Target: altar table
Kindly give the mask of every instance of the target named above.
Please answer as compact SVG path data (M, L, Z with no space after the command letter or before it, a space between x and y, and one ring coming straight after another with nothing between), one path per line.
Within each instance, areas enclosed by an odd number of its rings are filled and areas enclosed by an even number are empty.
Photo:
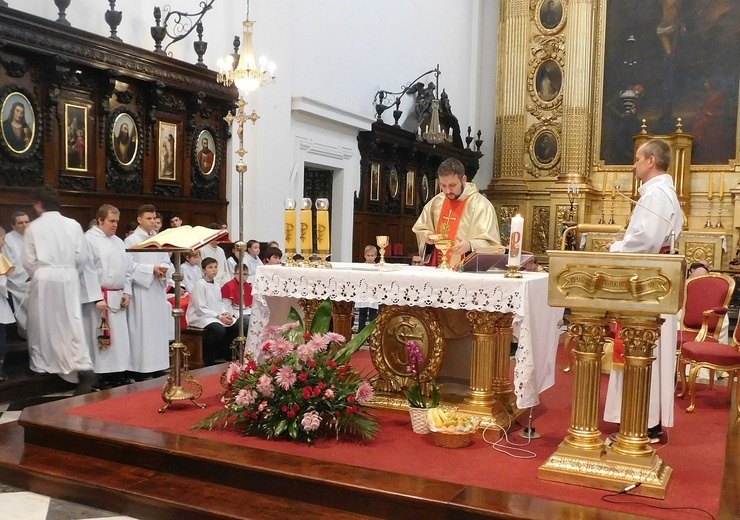
M564 310L547 305L548 273L523 272L520 279L504 278L503 272L468 273L444 271L428 267L393 265L380 266L367 264L334 262L331 269L323 269L281 266L260 266L257 270L252 288L253 302L247 347L257 355L261 342L262 331L269 325L284 323L291 304L298 298L339 301L365 301L388 305L399 305L512 313L514 333L519 339L513 382L517 408L523 409L540 403L538 394L554 385L555 359L559 336L558 323Z

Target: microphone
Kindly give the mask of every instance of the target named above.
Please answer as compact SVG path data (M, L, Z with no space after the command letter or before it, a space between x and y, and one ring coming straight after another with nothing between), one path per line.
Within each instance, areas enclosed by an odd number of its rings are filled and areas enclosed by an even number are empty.
M670 229L670 254L674 254L678 252L675 249L676 235L674 226L672 222L668 219L649 208L643 205L641 208L656 216L668 224ZM640 203L634 200L630 197L620 191L620 185L616 182L614 186L616 193L636 206Z

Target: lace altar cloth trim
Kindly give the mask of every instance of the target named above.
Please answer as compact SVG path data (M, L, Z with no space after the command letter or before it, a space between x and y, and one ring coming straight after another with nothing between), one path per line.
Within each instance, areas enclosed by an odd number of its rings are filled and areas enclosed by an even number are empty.
M426 267L390 265L382 267L363 264L333 263L334 269L315 269L278 266L260 266L257 270L252 289L253 298L252 313L248 335L248 347L257 354L260 344L261 333L270 323L269 298L302 298L365 302L389 305L402 305L514 313L514 329L519 341L516 359L514 387L519 409L539 404L538 394L554 384L554 362L558 336L557 322L562 315L562 309L552 309L547 304L548 275L544 273L525 273L522 279L504 279L503 273L466 273L446 272Z

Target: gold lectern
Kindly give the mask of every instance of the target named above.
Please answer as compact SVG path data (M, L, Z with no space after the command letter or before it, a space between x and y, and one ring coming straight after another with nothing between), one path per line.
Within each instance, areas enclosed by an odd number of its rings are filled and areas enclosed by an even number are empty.
M569 332L576 341L571 425L566 436L556 451L538 470L539 478L615 491L619 491L632 484L641 483L630 493L664 499L672 470L656 454L648 442L647 427L653 352L660 335L661 314L675 314L683 304L686 263L684 256L658 254L602 253L571 251L548 251L550 266L548 298L550 306L572 308ZM610 447L604 446L598 426L601 358L610 320L621 322L625 350L621 421L616 443Z

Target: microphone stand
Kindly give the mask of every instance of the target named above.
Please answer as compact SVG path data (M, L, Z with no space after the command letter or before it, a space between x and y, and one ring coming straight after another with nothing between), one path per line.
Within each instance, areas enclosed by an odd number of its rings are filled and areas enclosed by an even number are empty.
M648 206L639 206L643 209L656 216L668 224L670 228L670 254L676 254L677 252L675 248L676 236L675 229L672 222L668 219L647 207ZM634 200L630 197L620 191L620 185L615 183L615 192L622 197L627 200L632 204L636 206L638 205L638 202Z

